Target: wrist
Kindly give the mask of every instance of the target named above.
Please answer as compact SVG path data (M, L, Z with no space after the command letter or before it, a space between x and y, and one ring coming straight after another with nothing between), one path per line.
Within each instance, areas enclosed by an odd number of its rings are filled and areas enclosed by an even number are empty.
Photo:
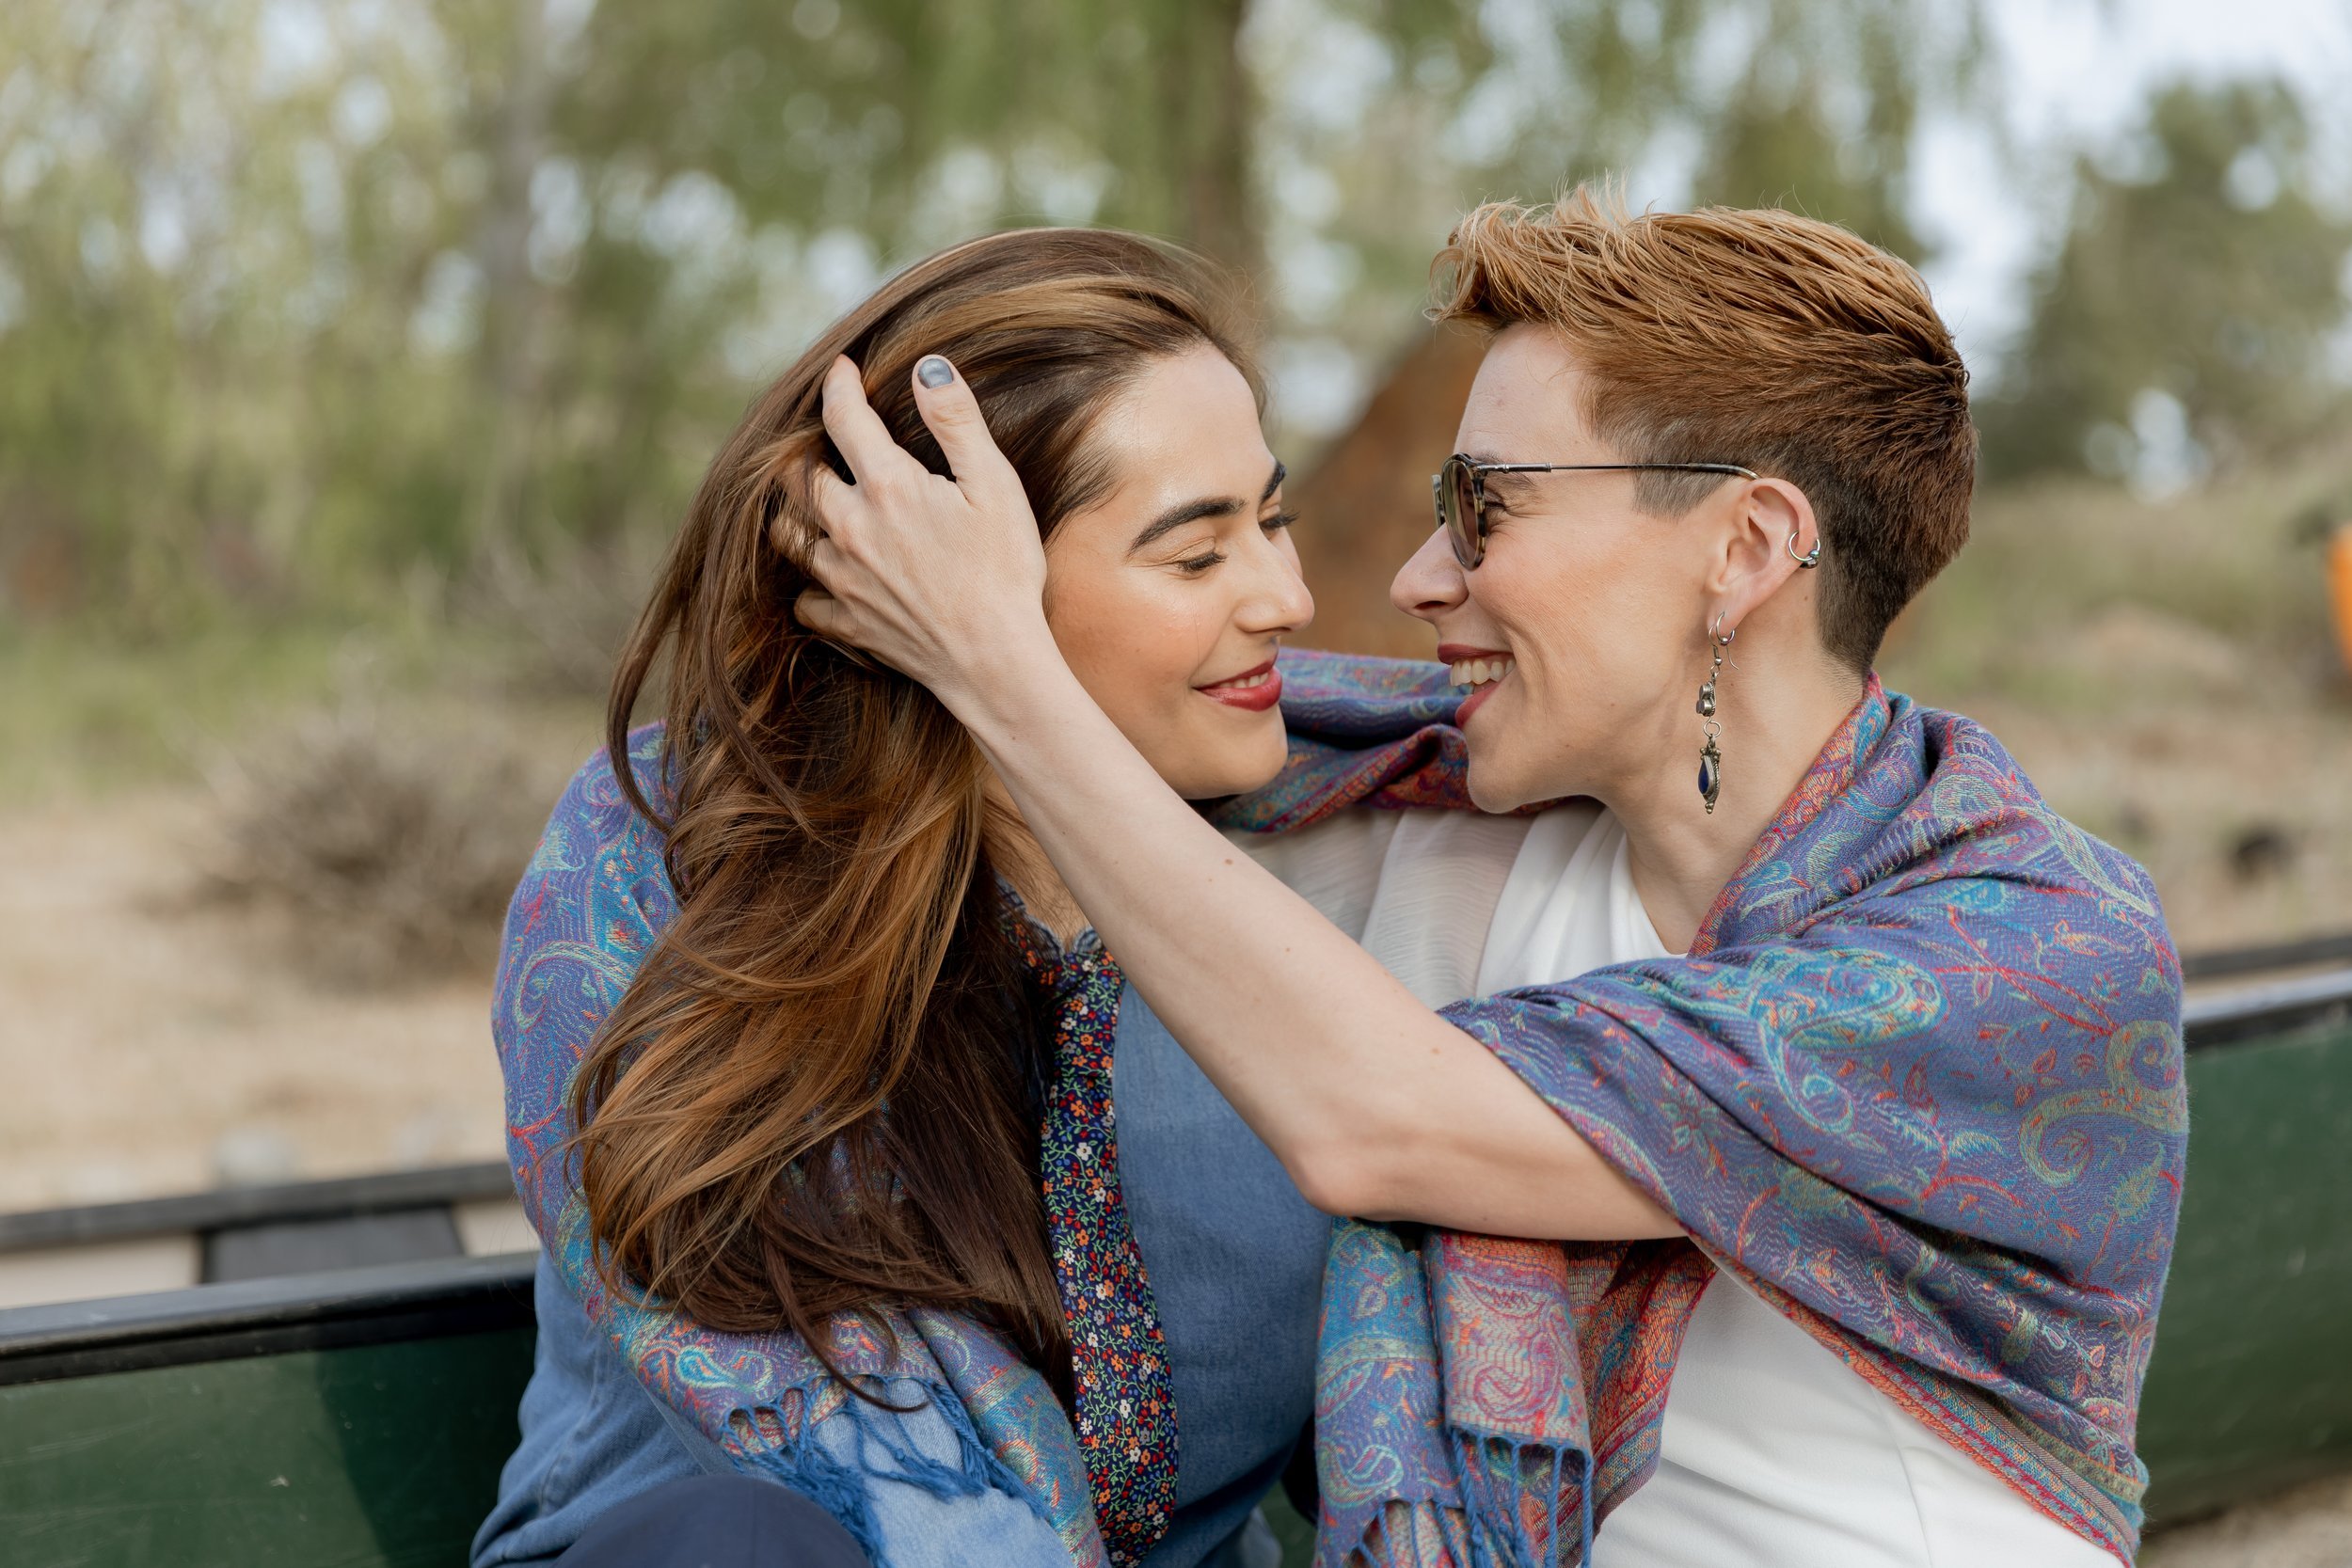
M948 677L929 684L948 710L985 745L1013 738L1034 726L1040 716L1058 704L1066 705L1070 689L1084 693L1041 620L1034 628L990 639L985 655L963 662Z

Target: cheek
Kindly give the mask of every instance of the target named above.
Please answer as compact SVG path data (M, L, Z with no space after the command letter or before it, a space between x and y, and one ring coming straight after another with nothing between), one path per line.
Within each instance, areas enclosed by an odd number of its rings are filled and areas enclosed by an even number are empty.
M1657 601L1654 566L1638 549L1584 550L1564 547L1523 550L1500 572L1482 569L1470 578L1472 599L1505 631L1539 687L1572 686L1583 701L1619 691L1626 679L1658 661L1664 615Z
M1185 696L1216 641L1216 627L1200 625L1200 618L1174 582L1163 588L1132 572L1117 572L1078 591L1055 594L1048 606L1048 625L1074 675L1119 727L1140 744L1149 733L1166 725L1176 704Z

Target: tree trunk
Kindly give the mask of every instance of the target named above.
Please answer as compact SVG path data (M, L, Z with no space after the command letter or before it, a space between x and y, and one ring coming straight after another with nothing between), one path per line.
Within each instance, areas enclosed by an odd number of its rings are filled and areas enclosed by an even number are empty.
M1241 55L1240 39L1248 0L1196 0L1183 12L1181 55L1167 78L1178 100L1170 104L1169 128L1175 145L1174 176L1182 236L1188 244L1256 280L1265 261L1249 156L1260 101L1255 76Z
M538 403L538 318L543 301L528 258L532 221L531 185L544 151L551 86L548 67L544 0L512 0L514 56L498 119L489 204L477 246L484 279L482 348L487 434L470 510L470 536L477 557L511 558L518 551L521 505Z

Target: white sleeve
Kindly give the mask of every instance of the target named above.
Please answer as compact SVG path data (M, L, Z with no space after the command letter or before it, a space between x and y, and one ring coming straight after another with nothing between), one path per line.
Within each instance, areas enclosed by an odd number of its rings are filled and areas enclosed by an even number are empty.
M1309 829L1279 836L1232 832L1226 836L1359 942L1425 1005L1436 1008L1472 994L1496 906L1529 829L1530 819L1447 810L1390 810L1356 806Z
M1358 807L1343 811L1320 824L1292 832L1273 834L1227 830L1225 836L1353 938L1360 942L1377 893L1382 866L1402 813Z

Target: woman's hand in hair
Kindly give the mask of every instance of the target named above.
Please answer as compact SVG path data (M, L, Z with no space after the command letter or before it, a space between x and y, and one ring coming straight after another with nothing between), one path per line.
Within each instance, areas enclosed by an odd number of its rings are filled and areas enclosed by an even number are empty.
M820 530L806 564L818 586L800 595L794 613L812 631L878 657L928 687L961 716L973 697L1035 672L1041 660L1061 665L1043 614L1044 555L1030 504L1014 471L993 442L970 387L946 359L932 355L919 361L914 374L916 405L952 469L952 479L933 474L895 441L867 401L855 364L837 358L823 383L823 421L856 482L847 484L821 464L813 474L812 492Z

